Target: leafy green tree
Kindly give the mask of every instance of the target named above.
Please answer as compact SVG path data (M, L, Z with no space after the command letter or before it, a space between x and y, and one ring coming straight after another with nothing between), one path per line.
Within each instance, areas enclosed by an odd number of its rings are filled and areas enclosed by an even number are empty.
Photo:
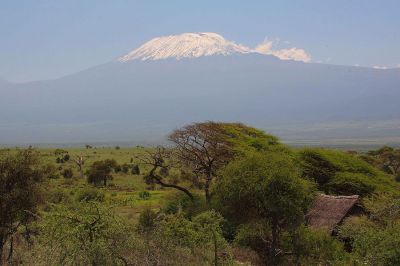
M243 223L256 220L265 228L265 232L270 232L270 234L262 237L264 242L268 244L268 257L271 263L276 263L279 256L280 240L280 235L283 230L293 228L298 226L303 222L304 214L313 198L313 189L311 184L307 181L300 178L300 173L298 168L290 156L284 153L278 153L266 154L253 152L242 158L235 160L222 170L221 177L215 185L215 192L218 196L218 199L227 210L231 217Z
M103 183L104 186L107 186L107 180L111 180L113 178L112 173L113 169L118 166L117 165L116 161L112 159L105 159L107 160L98 161L94 162L91 166L87 174L88 178L88 182L97 186L98 185L102 183Z
M129 264L124 254L132 247L133 240L132 237L133 231L121 217L114 214L112 208L96 202L95 201L77 203L72 206L60 205L54 205L50 211L45 213L38 225L40 229L40 234L39 243L46 248L45 262L51 265L125 265Z
M0 160L0 264L2 260L4 248L7 241L11 241L8 259L12 258L12 245L13 235L22 227L28 225L35 216L38 204L41 197L41 193L40 185L46 173L42 169L39 164L37 153L31 149L18 151L16 154L5 154Z

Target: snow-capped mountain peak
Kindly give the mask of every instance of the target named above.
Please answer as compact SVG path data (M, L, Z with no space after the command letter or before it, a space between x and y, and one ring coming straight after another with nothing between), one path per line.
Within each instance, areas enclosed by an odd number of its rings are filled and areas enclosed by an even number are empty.
M195 58L203 56L219 55L244 54L252 52L250 48L235 43L227 40L219 34L215 33L203 32L205 33L185 33L178 35L174 35L159 37L153 39L145 43L138 48L119 58L118 59L119 62L125 62L133 60L155 60L171 58L179 59L186 58Z

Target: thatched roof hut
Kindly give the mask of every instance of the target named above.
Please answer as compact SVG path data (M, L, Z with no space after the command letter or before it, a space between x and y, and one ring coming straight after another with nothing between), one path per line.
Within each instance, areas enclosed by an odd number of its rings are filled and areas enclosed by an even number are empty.
M312 228L323 229L328 231L332 233L337 225L339 225L343 221L345 217L359 212L360 208L358 204L360 198L358 195L346 196L332 196L328 195L320 194L315 199L312 207L307 214L306 217L307 224Z

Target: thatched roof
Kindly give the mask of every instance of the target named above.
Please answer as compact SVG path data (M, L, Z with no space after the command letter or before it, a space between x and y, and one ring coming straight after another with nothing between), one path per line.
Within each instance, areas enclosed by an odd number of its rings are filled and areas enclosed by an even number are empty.
M336 226L342 222L342 221L348 214L354 206L359 200L359 195L347 196L333 196L321 194L315 198L312 208L309 211L306 216L307 224L312 228L324 229L332 232Z

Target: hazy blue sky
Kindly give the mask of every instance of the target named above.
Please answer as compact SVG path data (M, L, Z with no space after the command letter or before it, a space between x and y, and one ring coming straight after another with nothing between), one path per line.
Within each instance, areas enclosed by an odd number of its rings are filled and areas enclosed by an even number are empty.
M252 48L267 38L272 40L281 39L276 45L283 48L296 47L306 50L312 56L312 62L319 62L350 65L395 67L400 64L400 0L332 0L286 1L282 0L270 1L225 1L219 0L203 1L185 1L161 0L157 1L89 0L0 0L0 77L14 81L23 81L53 78L75 72L113 59L135 48L144 42L156 36L199 31L216 32L228 39Z

